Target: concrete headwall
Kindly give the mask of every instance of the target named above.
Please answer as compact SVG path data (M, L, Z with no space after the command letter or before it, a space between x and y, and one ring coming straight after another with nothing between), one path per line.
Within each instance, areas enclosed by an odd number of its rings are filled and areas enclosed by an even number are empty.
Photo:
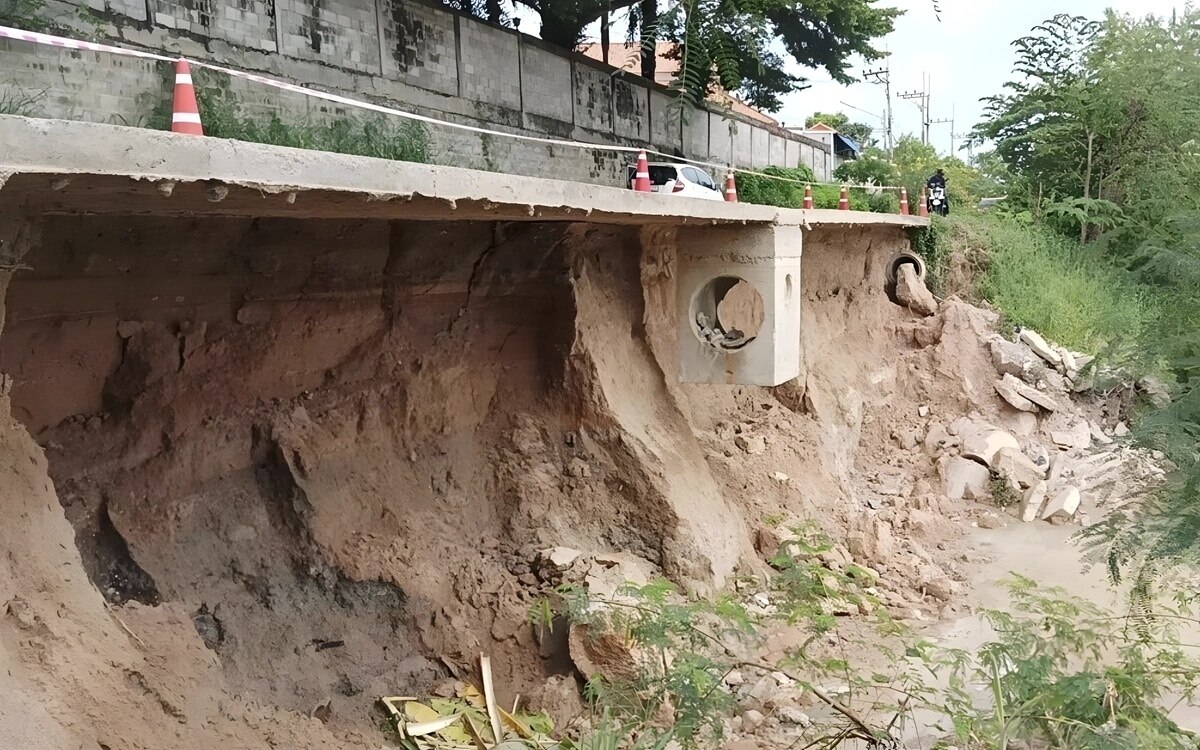
M438 118L503 131L654 148L680 156L742 167L809 165L821 180L829 177L831 157L818 142L731 115L704 109L683 112L670 91L633 75L545 44L541 40L413 0L75 0L52 0L45 13L57 19L73 19L85 8L104 21L92 35L116 43L209 60ZM144 126L155 108L170 97L170 64L0 40L0 89L41 95L32 107L39 116ZM627 155L550 146L431 125L429 129L431 161L441 164L617 185L623 183ZM322 101L235 79L228 82L246 112L319 123L356 114Z

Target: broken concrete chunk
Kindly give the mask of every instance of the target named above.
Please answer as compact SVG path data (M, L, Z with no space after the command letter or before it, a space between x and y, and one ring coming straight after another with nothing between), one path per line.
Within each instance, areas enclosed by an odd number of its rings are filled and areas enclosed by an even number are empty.
M734 438L734 442L737 447L749 455L758 455L764 453L766 449L766 443L764 437L760 436L751 436L739 435Z
M1090 427L1087 421L1080 421L1069 430L1063 431L1051 431L1051 438L1057 444L1059 448L1065 450L1078 449L1082 450L1090 447L1092 439Z
M1059 518L1068 519L1073 517L1079 506L1081 498L1079 489L1073 486L1067 486L1050 495L1040 517L1044 520Z
M906 263L897 268L896 285L895 293L897 301L912 311L921 315L928 316L936 314L939 304L917 274L915 266Z
M1117 437L1123 437L1128 435L1130 431L1127 425L1123 422L1119 422L1114 429L1114 435Z
M973 460L959 456L946 457L943 474L944 484L944 494L950 499L962 499L969 495L974 498L985 496L990 480L990 473L987 467Z
M1169 386L1161 379L1152 375L1147 375L1138 380L1137 385L1138 390L1146 396L1153 406L1161 409L1171 404L1171 394Z
M1009 381L1016 381L1015 377L1009 374L1005 374L1003 379L994 383L994 387L997 392L1008 404L1021 411L1035 413L1039 412L1039 407L1032 401L1023 396Z
M1068 373L1078 371L1079 366L1073 354L1065 348L1060 346L1055 349L1060 358L1063 370Z
M1062 360L1058 353L1040 334L1030 329L1022 329L1020 335L1021 341L1028 345L1033 352L1043 359L1055 366L1061 364Z
M1046 468L1039 466L1018 449L1008 448L1001 448L996 454L993 465L993 469L1002 476L1011 480L1021 488L1028 488L1045 478Z
M1009 448L1019 451L1019 443L1011 433L982 423L976 423L973 427L962 432L962 454L965 458L977 460L988 466L992 466L997 452L1004 448Z
M1089 428L1093 439L1104 446L1110 444L1114 441L1103 431L1102 427L1094 422L1089 421Z
M1038 519L1049 489L1046 481L1037 481L1024 492L1020 508L1020 517L1023 522L1029 523Z
M1059 409L1059 405L1054 399L1030 385L1006 373L1001 381L995 385L997 391L1008 400L1005 391L1009 391L1047 411L1053 412Z
M1025 347L1018 343L1011 342L998 335L993 335L989 340L989 345L992 362L998 372L1026 380L1031 379L1035 371L1040 368L1041 362L1029 352Z
M569 567L572 563L582 555L581 551L573 548L559 546L540 551L539 556L554 566L561 569Z

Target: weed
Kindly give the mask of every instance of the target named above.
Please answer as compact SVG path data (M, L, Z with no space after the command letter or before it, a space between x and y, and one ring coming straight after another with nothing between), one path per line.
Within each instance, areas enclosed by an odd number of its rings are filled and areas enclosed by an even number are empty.
M286 122L274 113L264 117L244 114L240 102L234 92L221 86L212 74L198 70L192 73L197 85L197 97L206 136L281 146L414 162L428 162L428 136L423 124L411 122L395 124L381 116L359 119L343 118L320 124L309 122ZM167 130L170 120L169 100L161 99L148 120L148 127Z
M34 117L38 115L37 103L47 94L46 88L32 94L14 86L10 86L0 89L0 115L13 115L29 117Z
M1010 323L1032 328L1067 347L1090 353L1104 353L1109 360L1124 360L1140 337L1149 331L1160 312L1147 290L1132 283L1126 273L1111 267L1073 242L1040 227L985 216L951 218L948 225L953 235L970 235L986 249L987 265L977 282L978 292L998 308ZM931 228L933 255L939 259L944 255L941 231Z
M989 488L991 497L995 505L1001 508L1007 508L1012 507L1020 502L1021 498L1017 490L1008 479L999 475L993 475L990 480Z

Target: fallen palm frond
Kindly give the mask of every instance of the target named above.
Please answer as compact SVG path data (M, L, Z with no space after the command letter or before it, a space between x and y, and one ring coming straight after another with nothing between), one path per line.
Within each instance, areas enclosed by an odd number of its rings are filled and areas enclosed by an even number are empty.
M433 698L423 701L411 696L381 697L380 703L388 713L393 727L405 750L565 750L563 742L550 736L553 724L545 714L519 712L519 700L510 712L499 705L496 699L489 656L480 656L481 688L465 683L459 684L453 698Z

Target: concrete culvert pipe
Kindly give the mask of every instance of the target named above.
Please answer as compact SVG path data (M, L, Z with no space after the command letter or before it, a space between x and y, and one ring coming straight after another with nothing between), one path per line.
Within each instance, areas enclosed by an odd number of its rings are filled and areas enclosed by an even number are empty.
M916 267L917 276L923 283L926 275L926 268L923 260L918 255L907 253L901 253L891 259L886 266L886 280L888 289L895 287L898 271L901 266L906 264L910 264Z

